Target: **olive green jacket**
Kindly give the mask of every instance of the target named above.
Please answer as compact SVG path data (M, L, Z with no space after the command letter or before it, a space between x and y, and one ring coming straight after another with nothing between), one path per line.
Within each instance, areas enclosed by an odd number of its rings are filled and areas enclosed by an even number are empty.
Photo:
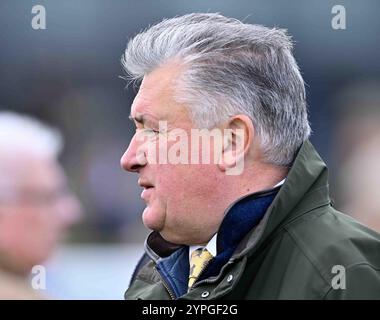
M228 262L222 268L218 276L196 282L192 289L179 299L380 299L380 235L334 209L329 196L327 167L308 140L300 149L285 182L259 224L245 236ZM146 254L149 262L141 262L125 295L125 299L169 299L173 297L167 285L154 267L161 253L174 252L177 248L161 243L153 249L146 241Z

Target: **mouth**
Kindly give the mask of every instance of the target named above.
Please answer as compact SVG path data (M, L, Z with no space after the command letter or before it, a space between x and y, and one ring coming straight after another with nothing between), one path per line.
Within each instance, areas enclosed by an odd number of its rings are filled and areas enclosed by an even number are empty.
M150 200L149 199L149 197L154 188L154 186L150 183L141 179L139 179L138 182L139 186L144 188L144 189L141 194L141 198L146 201Z
M150 189L154 187L153 184L152 184L147 181L140 179L138 181L139 186L144 188L145 189Z

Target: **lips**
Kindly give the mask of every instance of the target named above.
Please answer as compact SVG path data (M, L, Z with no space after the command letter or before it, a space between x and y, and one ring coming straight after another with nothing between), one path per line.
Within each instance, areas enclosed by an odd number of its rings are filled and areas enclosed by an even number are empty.
M154 189L155 188L151 187L149 188L144 188L144 189L141 194L141 198L145 201L147 202L149 200L150 196Z
M138 181L139 186L143 187L145 189L149 189L154 187L153 184L152 185L149 181L145 180L144 180L140 178Z
M139 179L138 182L139 185L144 188L144 189L141 194L141 198L146 201L148 201L151 194L154 188L154 186L149 182L145 180L141 179Z

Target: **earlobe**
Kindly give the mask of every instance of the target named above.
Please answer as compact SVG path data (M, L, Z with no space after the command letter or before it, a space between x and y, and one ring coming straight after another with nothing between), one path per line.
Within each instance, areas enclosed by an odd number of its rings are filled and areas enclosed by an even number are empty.
M233 154L233 138L231 133L229 132L224 132L223 137L222 153L220 154L219 167L221 171L226 172L227 170L235 165L235 158Z
M238 137L240 140L239 142L242 149L241 149L244 154L247 154L249 150L250 149L254 139L254 133L255 133L252 121L248 116L244 115L239 115L235 122L236 128L238 129L237 132Z
M219 166L220 170L224 172L237 167L242 164L250 149L253 138L254 131L253 127L252 122L248 116L242 115L238 115L233 118L229 120L228 124L224 130L223 137L223 142L222 151L220 157Z

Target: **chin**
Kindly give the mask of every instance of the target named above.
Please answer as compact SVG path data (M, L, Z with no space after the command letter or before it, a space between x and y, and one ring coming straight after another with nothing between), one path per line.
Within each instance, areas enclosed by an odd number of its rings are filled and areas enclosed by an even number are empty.
M172 234L169 234L163 230L161 232L160 230L160 235L167 241L173 244L177 244L180 245L184 244L180 237L176 236Z
M146 207L143 212L142 216L142 220L145 227L152 230L160 232L162 230L164 222L162 218L163 216L164 215L159 212L155 211L154 209L150 207Z

